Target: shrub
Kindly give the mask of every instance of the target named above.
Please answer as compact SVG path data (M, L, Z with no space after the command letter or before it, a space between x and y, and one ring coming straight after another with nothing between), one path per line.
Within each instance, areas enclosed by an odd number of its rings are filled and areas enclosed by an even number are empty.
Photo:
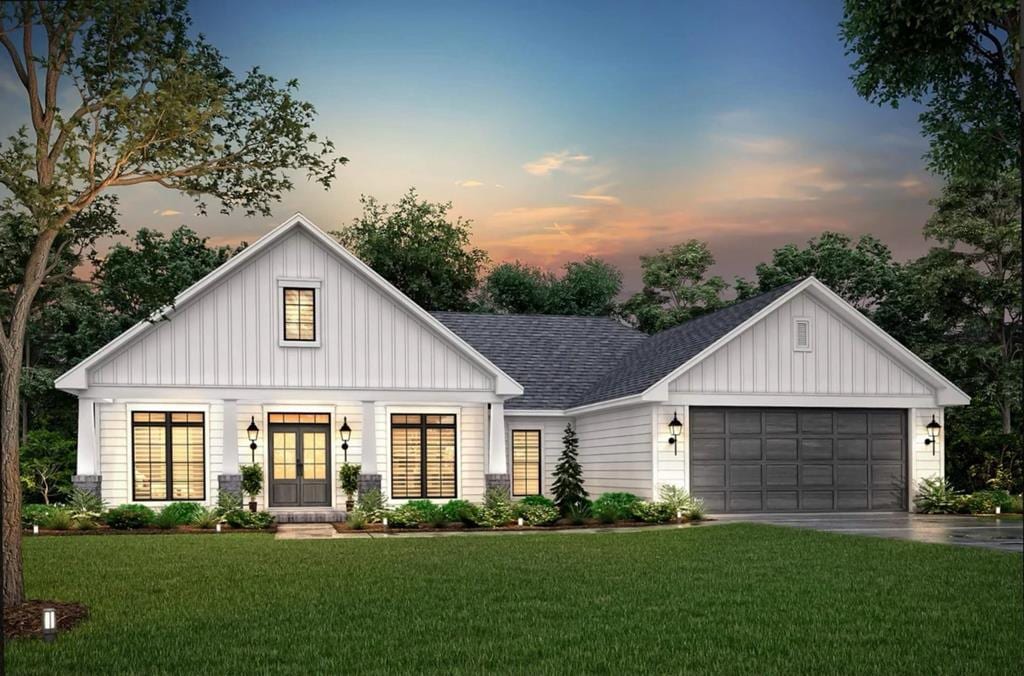
M264 529L269 527L273 524L275 517L267 511L253 512L239 508L226 512L223 517L225 522L234 528L245 529Z
M144 505L136 504L128 504L111 509L105 514L104 518L108 526L112 528L122 530L144 528L150 526L154 521L156 516L152 509Z
M217 524L221 522L221 517L216 510L200 505L198 510L194 515L191 523L197 527L203 529L211 529L215 528Z
M77 488L74 488L69 492L65 507L71 512L73 517L78 518L90 518L95 519L100 517L105 510L106 505L102 498L89 491L84 491Z
M580 505L588 499L588 492L583 488L582 469L578 460L578 437L571 423L566 426L563 438L563 450L554 470L554 479L551 490L555 498L555 502L562 514L569 514L570 510Z
M700 498L691 498L691 504L687 515L690 520L698 521L704 519L705 513L704 501Z
M542 495L530 495L522 498L517 504L520 505L534 505L556 507L556 505L554 501Z
M74 524L74 520L70 511L61 507L55 507L45 518L40 527L50 530L69 530Z
M342 490L345 494L347 500L351 501L358 488L358 484L361 468L360 464L343 463L339 470L339 484Z
M445 521L462 523L467 526L474 526L478 524L479 515L479 511L477 507L468 501L464 500L451 500L441 508Z
M513 507L507 490L500 488L491 488L485 494L483 504L479 511L479 523L484 526L495 527L506 525L514 518Z
M98 521L94 518L82 515L73 518L72 528L76 530L95 530L98 526Z
M201 504L194 502L175 502L161 509L160 516L169 520L172 525L180 525L191 524L194 520L197 514L204 509Z
M525 524L535 526L548 525L555 522L559 518L560 513L554 504L549 505L539 504L523 504L521 503L516 506L516 514L523 519Z
M369 523L379 523L386 514L387 510L386 505L386 497L377 489L373 489L359 495L357 501L356 509L364 515Z
M357 509L347 515L346 521L349 527L354 530L360 530L364 529L367 523L367 519L365 515Z
M218 495L218 501L216 509L220 515L224 515L231 511L242 509L242 494L231 491L221 491Z
M249 495L251 500L255 500L255 498L261 494L263 485L263 470L259 463L243 465L240 469L241 475L241 489L244 494Z
M591 515L592 504L589 500L585 499L569 507L566 516L573 525L582 525Z
M964 506L970 513L979 514L989 514L994 513L996 507L1000 507L1002 511L1009 512L1012 508L1014 504L1013 497L1006 492L1001 490L982 490L965 497Z
M930 514L942 514L959 512L963 505L963 496L951 486L947 480L937 477L923 479L920 484L914 502L919 512Z
M439 525L444 522L444 516L441 508L428 500L413 500L392 510L388 515L389 525L400 527L414 527L422 524Z
M591 510L595 518L606 523L633 518L631 506L640 500L636 495L624 492L610 492L602 495L594 502Z
M44 522L54 510L59 509L55 506L42 504L25 504L22 508L22 527L30 529L35 525L42 527Z
M665 523L676 518L677 511L669 502L651 502L637 501L630 506L631 516L635 519L649 523Z
M1011 505L1006 511L1019 514L1024 513L1024 496L1020 495L1011 495Z

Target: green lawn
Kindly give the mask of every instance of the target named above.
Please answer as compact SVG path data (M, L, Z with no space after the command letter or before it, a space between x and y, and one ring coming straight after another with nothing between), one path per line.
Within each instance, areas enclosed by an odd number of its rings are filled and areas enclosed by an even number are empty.
M822 533L760 525L730 524L672 531L587 535L543 534L512 537L457 537L428 539L277 541L263 534L27 538L25 549L29 596L83 601L91 607L92 619L50 646L34 640L9 643L5 663L8 674L150 673L479 672L757 672L1016 673L1024 659L1021 557L1015 554Z

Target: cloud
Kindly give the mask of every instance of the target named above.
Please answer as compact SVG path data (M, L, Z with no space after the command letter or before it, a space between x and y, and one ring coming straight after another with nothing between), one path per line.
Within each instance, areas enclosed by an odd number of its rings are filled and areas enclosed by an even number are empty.
M528 173L538 176L545 176L557 171L572 171L591 161L591 157L585 154L573 153L567 150L557 152L547 153L538 159L525 164L521 167Z
M153 214L163 217L170 217L180 215L182 212L172 209L165 209L161 210L154 210Z
M789 151L793 148L793 144L785 138L774 136L725 135L713 137L718 141L745 153L761 155L778 155Z
M600 202L607 204L621 204L621 200L617 197L611 195L597 194L592 194L589 193L585 194L571 194L570 197L577 199Z
M484 182L474 179L466 179L468 180L456 181L455 185L465 188L474 188L484 186L485 184Z

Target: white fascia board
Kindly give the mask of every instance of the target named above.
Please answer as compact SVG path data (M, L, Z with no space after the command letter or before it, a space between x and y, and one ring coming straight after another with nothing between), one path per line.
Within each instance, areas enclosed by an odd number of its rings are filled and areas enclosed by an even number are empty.
M563 413L568 416L573 416L583 414L614 408L638 404L647 403L640 395L631 395L627 396L566 409Z
M98 385L89 388L90 397L112 401L146 401L159 402L182 401L205 401L233 399L239 402L302 403L357 403L362 401L414 403L436 405L455 405L501 403L492 391L386 390L358 389L272 388L204 387L186 386L114 386Z
M793 408L926 408L935 407L935 398L930 395L853 395L726 393L673 392L666 402L673 405L739 407L751 406Z
M563 410L553 409L512 409L504 408L504 414L506 418L511 417L570 417Z
M300 213L297 212L236 256L176 296L173 307L177 308L223 280L246 262L271 246L275 241L295 227L299 227L330 251L360 272L382 291L452 344L478 365L495 377L495 395L516 396L523 394L524 388L500 368L395 287ZM59 389L72 392L88 389L87 373L89 368L118 351L152 326L153 321L142 321L95 352L56 380L54 385ZM167 307L154 314L153 319L172 314L172 307Z

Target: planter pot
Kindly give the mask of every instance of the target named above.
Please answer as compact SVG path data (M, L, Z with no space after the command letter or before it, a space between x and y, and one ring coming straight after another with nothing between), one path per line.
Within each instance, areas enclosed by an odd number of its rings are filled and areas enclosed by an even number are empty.
M257 502L253 500L251 501L250 501L248 506L249 506L250 511L254 513L257 512Z
M351 513L354 509L354 501L350 499L347 499L345 503L346 511Z

